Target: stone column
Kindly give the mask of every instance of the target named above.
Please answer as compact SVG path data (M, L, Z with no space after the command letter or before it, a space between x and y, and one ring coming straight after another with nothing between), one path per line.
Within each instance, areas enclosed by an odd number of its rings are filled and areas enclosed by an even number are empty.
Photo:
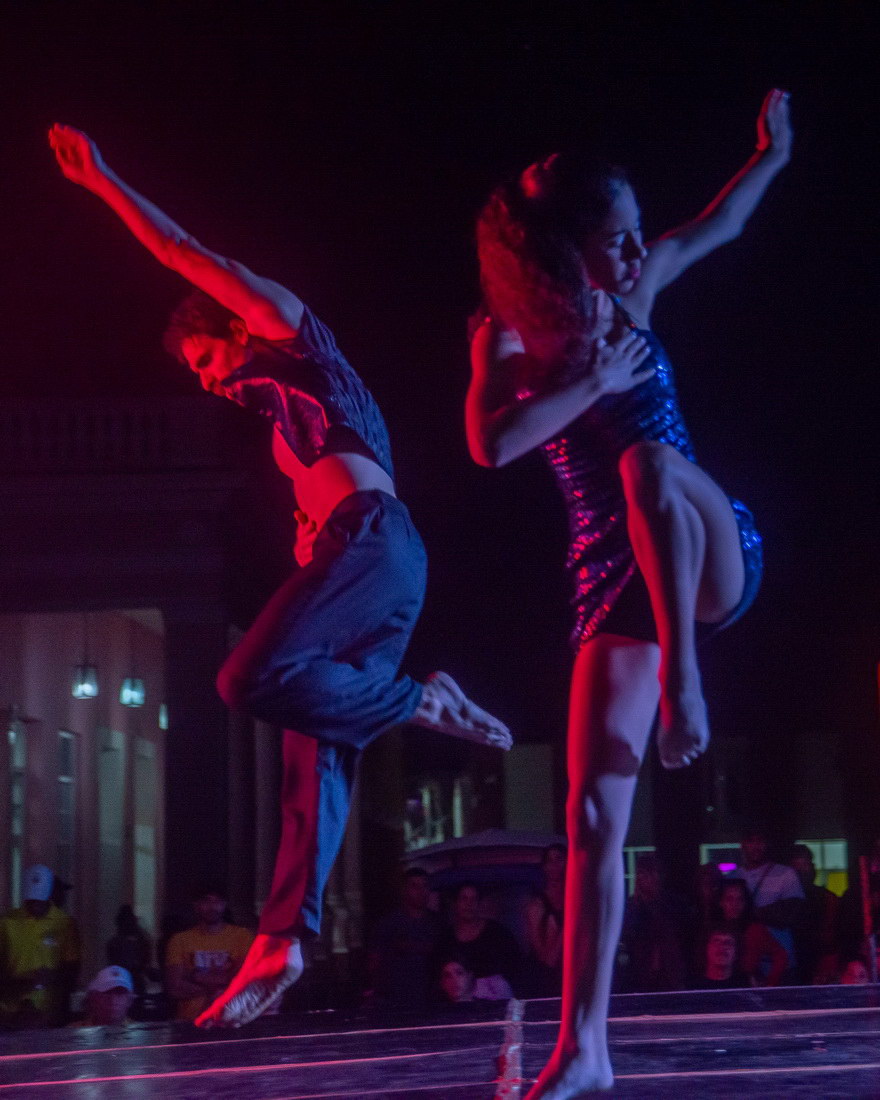
M257 720L254 724L254 794L255 810L254 855L254 875L255 907L259 912L270 891L280 832L280 792L282 768L282 734L279 728Z
M208 878L226 879L229 863L228 766L229 739L226 709L215 689L216 674L227 652L227 624L218 601L194 599L163 608L165 623L166 688L169 726L165 744L165 909L186 912L193 886Z
M243 714L230 714L228 718L229 742L229 868L227 879L229 894L229 903L236 920L243 922L250 919L255 909L255 864L256 808L254 774L254 722Z

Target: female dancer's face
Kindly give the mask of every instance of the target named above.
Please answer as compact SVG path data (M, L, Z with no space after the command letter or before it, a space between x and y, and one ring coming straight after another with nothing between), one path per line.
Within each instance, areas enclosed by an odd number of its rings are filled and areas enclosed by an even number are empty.
M634 289L641 274L641 264L647 254L642 242L639 208L631 188L627 185L619 191L608 213L598 228L588 236L583 245L583 254L591 284L612 294L626 295Z

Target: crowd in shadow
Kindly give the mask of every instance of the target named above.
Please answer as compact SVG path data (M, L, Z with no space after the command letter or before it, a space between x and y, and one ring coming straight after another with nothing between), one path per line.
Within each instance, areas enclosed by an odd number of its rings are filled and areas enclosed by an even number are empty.
M647 852L638 859L618 948L614 986L615 992L648 993L787 985L860 984L872 981L872 954L880 936L880 839L867 862L868 897L856 883L840 897L817 882L813 854L807 844L794 845L784 863L770 859L770 839L764 829L751 829L742 837L740 861L732 871L710 862L700 867L688 897L669 890L659 858ZM317 939L310 944L307 974L269 1013L345 1008L422 1017L465 1004L561 994L566 853L562 845L551 845L542 853L540 884L517 894L514 910L497 883L460 880L438 893L425 869L410 867L402 876L398 904L371 925L365 950L342 970ZM115 919L116 931L106 944L106 965L79 991L79 932L64 906L67 886L41 864L25 871L22 905L0 918L0 1026L7 1029L62 1026L124 1026L131 1021L194 1020L227 985L240 966L254 937L251 928L234 922L222 883L202 883L193 892L191 920L182 925L169 919L154 945L129 905L121 905Z

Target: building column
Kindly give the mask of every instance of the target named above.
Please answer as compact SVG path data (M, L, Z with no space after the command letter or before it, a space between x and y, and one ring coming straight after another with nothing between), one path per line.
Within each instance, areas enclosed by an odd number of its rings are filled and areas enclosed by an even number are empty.
M699 846L705 835L706 777L709 764L706 754L687 768L668 770L661 765L657 752L652 749L648 754L652 771L653 829L656 852L663 866L667 885L685 897L692 888L697 869L700 863Z
M216 675L227 651L227 624L219 603L211 600L180 601L163 609L165 624L166 692L169 726L165 741L165 911L186 913L194 885L211 878L225 881L229 866L228 759L229 745L227 712L215 688Z
M282 733L279 728L260 721L254 721L254 783L255 821L253 854L254 872L254 902L258 914L270 892L280 832L280 794L282 770Z
M243 923L251 918L254 908L255 867L253 858L255 837L254 741L252 720L245 715L230 713L228 719L229 741L229 801L228 808L229 858L227 879L229 905L237 921Z

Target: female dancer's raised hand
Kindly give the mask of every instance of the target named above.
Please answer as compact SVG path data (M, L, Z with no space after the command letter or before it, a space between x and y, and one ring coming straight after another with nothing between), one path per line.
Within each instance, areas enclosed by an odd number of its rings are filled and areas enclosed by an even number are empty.
M759 152L777 154L786 161L790 158L793 133L789 113L789 92L774 88L765 97L757 122L758 141L757 148Z

